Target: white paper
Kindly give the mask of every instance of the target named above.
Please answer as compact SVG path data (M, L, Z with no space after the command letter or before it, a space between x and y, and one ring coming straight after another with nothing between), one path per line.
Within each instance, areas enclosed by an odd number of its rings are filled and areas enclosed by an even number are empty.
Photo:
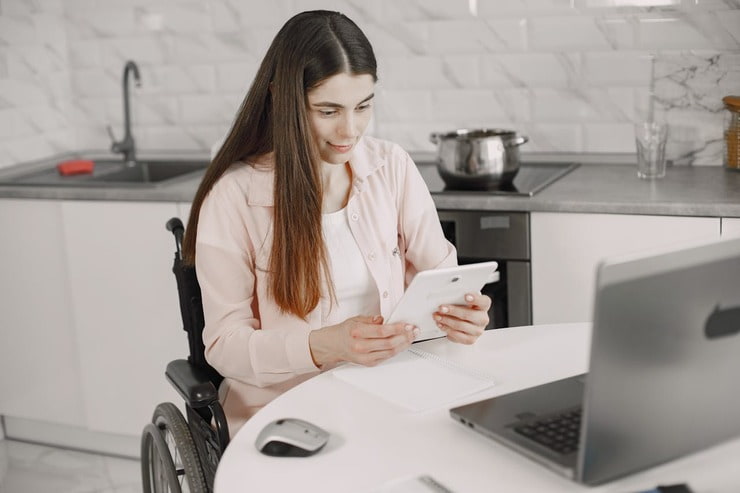
M435 355L412 348L375 367L366 367L350 364L336 369L333 374L338 378L407 410L416 412L432 410L451 404L458 399L486 389L494 385L493 379L486 375L462 367Z

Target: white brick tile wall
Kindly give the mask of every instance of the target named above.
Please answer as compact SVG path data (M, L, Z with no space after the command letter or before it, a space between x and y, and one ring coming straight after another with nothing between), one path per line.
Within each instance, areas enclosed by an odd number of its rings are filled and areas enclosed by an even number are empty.
M532 138L523 151L633 152L631 121L646 117L651 83L651 57L655 57L655 116L669 121L673 130L669 145L678 162L718 164L723 112L721 97L736 92L740 84L740 8L738 0L681 0L659 9L633 5L625 0L281 0L266 2L251 0L0 0L0 166L66 146L107 148L110 142L104 127L110 123L119 134L122 119L121 76L125 60L135 60L141 69L142 87L131 89L134 132L140 147L208 150L228 129L263 56L280 26L291 16L304 9L319 8L344 11L365 31L374 47L380 66L373 134L396 141L410 150L434 150L427 134L467 126L494 126L514 129Z
M608 30L608 23L597 27L596 19L589 17L579 17L569 16L567 17L540 17L532 19L529 23L530 27L530 47L534 50L548 51L555 50L609 50L612 46Z

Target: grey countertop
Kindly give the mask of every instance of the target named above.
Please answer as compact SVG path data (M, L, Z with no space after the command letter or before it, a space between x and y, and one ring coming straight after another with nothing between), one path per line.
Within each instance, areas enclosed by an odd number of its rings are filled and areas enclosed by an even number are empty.
M669 166L665 178L651 181L642 180L637 177L633 156L613 155L561 154L535 157L539 162L544 158L565 162L577 162L581 165L532 197L513 197L480 193L450 192L432 194L438 209L498 210L519 211L633 214L727 217L740 217L740 173L717 166ZM63 200L147 201L158 202L191 202L202 175L196 174L177 182L153 187L90 188L22 186L0 185L0 198ZM23 170L29 170L31 166L42 167L76 155L68 154L24 165ZM430 160L429 153L411 153L418 162ZM0 171L0 177L15 171L7 168ZM426 174L428 179L440 178ZM530 158L523 155L524 162Z

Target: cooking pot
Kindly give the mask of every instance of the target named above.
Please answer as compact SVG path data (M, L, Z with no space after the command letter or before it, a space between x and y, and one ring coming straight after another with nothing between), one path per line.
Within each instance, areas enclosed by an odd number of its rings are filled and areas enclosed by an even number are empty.
M430 140L438 146L437 165L438 172L449 189L461 189L484 190L510 186L520 167L518 147L528 141L527 137L517 136L515 131L498 129L459 129L448 133L431 133Z

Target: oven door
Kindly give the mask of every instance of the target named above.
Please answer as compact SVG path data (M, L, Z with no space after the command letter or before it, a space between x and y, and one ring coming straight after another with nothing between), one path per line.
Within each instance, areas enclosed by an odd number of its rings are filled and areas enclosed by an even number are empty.
M445 237L457 248L458 263L465 264L493 260L499 262L500 281L486 285L481 291L493 300L489 315L490 322L486 329L531 325L531 280L529 238L529 214L514 212L452 210L440 210L438 212Z

